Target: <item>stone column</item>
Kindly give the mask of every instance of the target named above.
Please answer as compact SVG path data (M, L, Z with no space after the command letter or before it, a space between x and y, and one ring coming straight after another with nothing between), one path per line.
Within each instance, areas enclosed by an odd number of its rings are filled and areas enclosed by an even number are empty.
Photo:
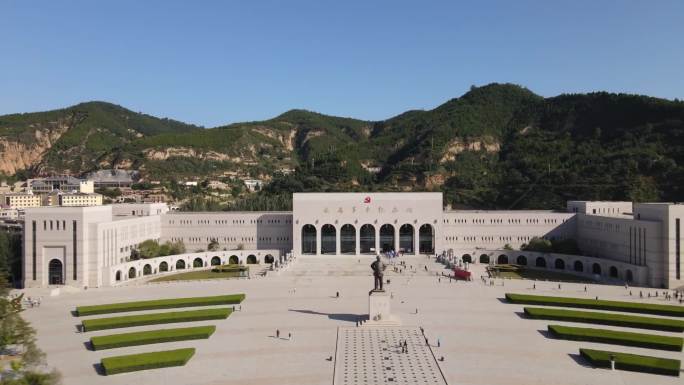
M355 228L355 255L360 255L360 226L359 228Z
M375 236L375 254L378 255L379 255L380 251L380 226L376 226L378 225L374 226Z
M400 236L399 225L398 227L395 223L394 230L394 248L395 252L399 252L400 246Z
M414 226L414 255L418 255L419 253L420 248L419 243L419 226Z
M322 240L321 233L322 228L321 226L317 226L316 229L316 255L321 255L321 238Z
M341 228L340 226L336 226L336 255L340 255L341 253Z

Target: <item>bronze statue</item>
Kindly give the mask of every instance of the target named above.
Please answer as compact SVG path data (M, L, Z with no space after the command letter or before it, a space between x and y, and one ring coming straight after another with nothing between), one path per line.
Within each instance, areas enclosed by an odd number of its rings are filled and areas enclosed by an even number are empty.
M376 261L370 265L373 271L374 279L374 291L383 291L383 276L386 266L381 260L381 258L378 254Z

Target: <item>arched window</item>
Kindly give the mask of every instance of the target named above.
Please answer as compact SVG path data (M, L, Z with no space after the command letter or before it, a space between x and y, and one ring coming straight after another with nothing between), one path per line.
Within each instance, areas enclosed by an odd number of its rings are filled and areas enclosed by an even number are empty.
M336 227L330 224L324 224L321 229L321 254L336 254Z
M193 260L193 268L200 268L204 266L204 264L201 258L198 257Z
M181 270L185 269L186 265L184 260L180 259L176 262L176 270Z
M526 256L522 255L521 255L517 257L516 262L518 265L525 266L527 265L527 260Z
M602 271L600 264L596 263L595 262L592 266L592 273L596 275L601 275Z
M159 270L160 272L164 272L168 271L168 263L164 261L159 264Z
M546 268L546 260L542 257L537 257L535 261L535 266L538 267L542 268Z
M249 255L247 258L246 263L249 264L257 264L258 262L256 256L252 255Z
M503 255L499 255L497 259L497 264L508 264L508 256L501 254Z
M566 269L565 268L565 262L563 259L557 258L554 263L555 267L555 269L562 270Z
M575 261L574 264L574 271L578 272L582 272L584 271L583 267L583 263L580 261Z
M239 260L238 256L234 255L233 255L229 257L229 264L239 264Z
M61 261L57 259L52 259L48 265L48 283L51 285L64 285L63 270L63 265Z
M270 264L274 263L275 259L274 258L271 254L267 254L264 258L265 263Z
M136 269L133 267L132 266L129 270L128 274L128 278L131 279L136 278Z
M399 239L400 245L399 243L400 250L406 253L410 254L414 254L414 227L410 224L405 224L400 227L399 234Z
M462 257L462 261L465 263L472 263L472 257L468 254L464 254Z
M429 254L434 254L434 231L433 227L429 224L423 224L419 229L419 248L420 253Z
M216 266L221 265L221 260L219 256L215 256L211 258L210 265L212 266Z
M375 254L375 227L370 224L366 224L361 227L360 232L360 253L367 254Z
M380 227L380 247L383 252L388 252L394 250L394 244L395 240L394 227L390 224L385 224Z
M618 278L618 270L615 266L611 266L609 270L609 274L611 278Z
M152 268L150 264L145 264L143 268L143 275L148 275L152 274Z
M301 238L302 244L302 254L316 254L317 242L317 231L315 227L311 224L307 224L302 227L301 233L302 239Z
M354 226L350 224L346 224L341 227L340 232L340 252L343 254L356 254L356 230Z
M479 262L481 263L488 264L489 262L489 256L486 254L481 254L479 258Z

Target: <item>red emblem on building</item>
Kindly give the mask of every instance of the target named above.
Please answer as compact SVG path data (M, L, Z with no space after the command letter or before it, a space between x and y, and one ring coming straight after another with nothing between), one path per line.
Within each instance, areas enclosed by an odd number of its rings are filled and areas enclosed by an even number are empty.
M364 199L364 203L368 204L371 203L371 198L370 196L366 196Z

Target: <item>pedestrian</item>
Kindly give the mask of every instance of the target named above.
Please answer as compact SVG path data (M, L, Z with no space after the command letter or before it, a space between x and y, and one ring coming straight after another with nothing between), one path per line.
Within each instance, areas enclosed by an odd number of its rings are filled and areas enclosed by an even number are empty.
M558 287L558 289L561 290L561 285L559 282Z
M340 296L339 291L337 291L336 294L336 298L339 298Z
M290 340L291 342L292 338L292 333L290 332L288 332L288 340Z
M416 308L415 313L416 314L418 314L418 308Z
M280 330L278 329L276 329L276 338L280 338Z
M437 340L437 347L441 347L441 343L439 337Z
M587 286L584 286L584 291L586 294L587 290Z
M533 290L536 290L536 283L533 283Z

